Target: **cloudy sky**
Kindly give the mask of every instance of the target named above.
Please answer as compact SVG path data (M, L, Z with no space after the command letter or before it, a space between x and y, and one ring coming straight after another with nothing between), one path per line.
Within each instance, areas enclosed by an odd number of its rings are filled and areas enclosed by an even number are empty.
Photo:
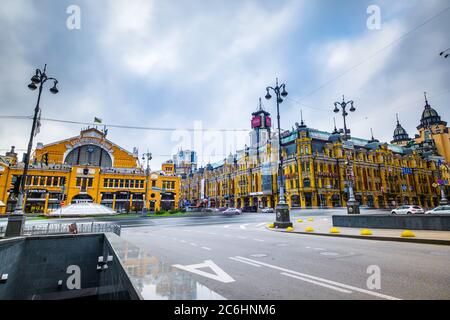
M243 147L248 133L219 131L225 129L249 129L251 112L257 109L258 98L264 96L266 86L274 85L276 76L287 85L289 96L281 106L282 128L289 129L300 120L300 108L308 126L323 130L333 130L333 102L342 100L342 94L355 101L356 110L348 120L354 136L369 138L371 126L377 139L390 142L395 125L395 113L399 113L401 122L410 135L414 135L424 106L423 92L427 90L430 103L445 120L450 120L450 59L443 59L438 53L450 46L450 0L399 0L395 1L335 0L212 0L112 0L108 1L16 0L3 0L0 7L0 116L27 116L32 114L37 95L26 87L35 69L47 64L47 73L59 80L60 93L54 96L45 90L41 101L42 117L91 123L96 116L108 124L128 126L178 129L165 131L110 127L108 139L130 150L138 146L140 153L150 150L154 155L152 167L157 167L181 146L198 149L202 163L220 159L232 149ZM0 118L0 154L14 144L20 151L26 148L32 121ZM49 143L79 134L82 125L43 121L41 131L34 142ZM67 29L67 7L77 5L81 11L81 29ZM367 8L372 5L379 6L381 15L380 29L369 29ZM274 114L275 101L263 101L265 109ZM191 128L211 128L219 130L192 134ZM342 126L342 118L337 118L338 126Z

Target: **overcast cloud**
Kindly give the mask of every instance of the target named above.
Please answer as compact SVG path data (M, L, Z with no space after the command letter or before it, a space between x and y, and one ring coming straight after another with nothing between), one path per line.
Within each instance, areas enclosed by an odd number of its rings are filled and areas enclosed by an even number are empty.
M300 107L308 126L323 130L333 130L333 103L340 100L343 94L354 101L357 110L348 120L354 136L369 138L372 126L377 139L390 142L395 125L395 113L399 112L401 122L410 135L414 135L424 106L423 92L428 91L430 102L445 120L449 119L450 60L441 58L438 53L450 46L450 10L383 50L378 51L450 5L447 0L360 1L295 0L275 1L201 1L123 0L109 1L3 0L0 9L0 115L32 115L37 93L26 88L34 69L48 63L48 74L59 79L61 92L56 96L45 91L41 104L43 117L90 122L96 117L102 118L105 123L136 126L180 128L177 132L168 132L111 128L107 138L129 150L138 147L141 153L150 150L155 156L151 167L156 168L174 152L180 144L179 138L187 133L182 129L193 128L200 120L203 128L246 129L250 127L250 114L257 108L259 96L264 96L266 86L273 85L276 77L286 83L290 96L282 105L282 127L288 129L300 120ZM232 149L241 148L246 140L215 135L206 135L196 139L205 140L201 147L195 145L193 136L185 140L200 149L203 163L220 159ZM19 149L26 149L31 122L24 120L0 120L0 154L13 144ZM35 142L49 143L78 134L82 126L45 122ZM366 28L367 7L372 4L380 6L382 22L380 31ZM67 7L74 4L81 8L81 30L70 30L66 28ZM365 59L370 59L343 76L316 91L320 87ZM273 114L275 109L274 101L264 102L265 108ZM246 137L247 133L240 132L238 137Z

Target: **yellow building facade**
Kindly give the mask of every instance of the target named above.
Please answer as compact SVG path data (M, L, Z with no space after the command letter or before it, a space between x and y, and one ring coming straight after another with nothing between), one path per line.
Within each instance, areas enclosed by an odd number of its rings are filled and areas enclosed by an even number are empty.
M147 172L140 167L138 160L138 155L127 151L107 139L105 133L95 128L89 128L83 131L77 136L46 145L38 144L33 156L30 165L25 187L26 191L24 202L25 213L47 213L58 208L62 205L79 202L94 202L110 207L120 213L140 212L147 207L150 211L175 210L179 205L179 198L180 178L174 174L174 165L170 162L164 163L160 171ZM13 212L17 199L18 178L22 176L24 164L2 156L0 160L0 200L4 205L0 207L0 213Z
M336 129L331 133L309 128L302 122L292 130L282 133L283 170L287 202L290 208L333 207L345 207L348 199L348 181L352 181L355 197L361 205L373 208L388 208L402 204L415 204L425 207L433 207L438 205L440 200L440 190L436 183L449 172L443 172L444 157L430 153L425 155L423 147L406 147L396 144L381 143L373 138L368 140L356 138L344 141ZM182 178L181 195L191 206L232 207L245 208L251 212L263 207L274 207L278 201L278 138L274 135L262 144L254 143L261 135L261 130L271 130L260 126L265 121L258 118L253 127L252 145L215 164L210 164ZM396 142L404 142L403 131L397 130ZM267 112L261 111L253 114L254 117L270 117ZM449 150L445 149L442 155Z

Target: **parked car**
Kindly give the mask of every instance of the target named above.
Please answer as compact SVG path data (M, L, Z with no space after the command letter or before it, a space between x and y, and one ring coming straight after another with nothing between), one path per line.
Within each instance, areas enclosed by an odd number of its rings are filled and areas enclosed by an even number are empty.
M222 212L226 215L238 215L242 213L243 212L239 209L233 208L229 208Z
M424 214L424 210L419 206L413 205L402 205L391 211L391 214L395 215L402 214Z
M261 211L261 213L274 213L274 209L269 207L265 207L267 208L263 208Z
M450 205L445 205L443 206L439 206L431 210L424 212L427 214L450 214Z

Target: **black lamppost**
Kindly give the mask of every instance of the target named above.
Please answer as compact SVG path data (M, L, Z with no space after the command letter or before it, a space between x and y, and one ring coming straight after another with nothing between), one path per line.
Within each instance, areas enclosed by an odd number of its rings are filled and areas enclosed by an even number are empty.
M347 129L346 122L346 118L348 115L348 113L346 109L349 104L350 106L349 112L353 112L357 109L353 106L354 102L352 101L345 102L345 98L343 95L343 101L341 102L335 102L334 104L335 108L333 112L338 113L340 112L339 107L342 109L342 113L344 124L344 131L343 140L348 140L351 138L349 129Z
M440 56L444 56L442 57L447 58L450 56L450 48L449 48L445 50L441 52L440 51Z
M268 100L272 98L270 91L274 92L276 96L277 108L278 136L279 144L279 152L278 173L279 195L279 201L276 207L276 220L274 223L275 227L280 228L286 228L294 226L290 220L289 207L285 201L284 186L283 163L282 146L279 105L288 94L285 88L285 84L278 85L278 79L277 77L275 88L271 87L266 88L267 93L265 97Z
M23 204L23 202L25 191L25 187L29 166L30 157L38 119L38 115L40 111L39 104L44 84L49 80L53 80L53 86L50 90L51 93L56 94L60 91L57 88L58 80L47 76L46 73L46 63L43 70L36 69L35 75L32 76L31 82L28 86L29 89L34 91L38 88L37 85L39 84L38 98L34 113L33 122L28 147L24 159L24 168L22 176L20 180L19 190L14 214L9 216L7 228L5 236L7 237L18 236L22 235L22 231L25 220Z
M149 210L149 199L147 199L149 190L149 184L150 168L149 163L152 159L152 153L148 152L142 155L142 158L143 162L146 161L146 187L145 196L144 200L145 200L143 213L147 213Z
M349 197L347 203L347 210L348 214L359 214L360 212L359 204L356 200L354 195L353 184L354 175L353 170L353 164L349 155L345 161L346 169L346 177L348 188ZM348 115L347 109L346 109L349 104L350 106L349 112L353 112L356 110L354 106L354 102L350 101L346 102L343 95L343 102L335 102L334 105L335 106L334 111L336 113L340 113L339 106L342 110L342 114L344 123L343 136L343 140L346 141L350 140L351 136L350 135L350 131L347 127L346 122L346 118Z

